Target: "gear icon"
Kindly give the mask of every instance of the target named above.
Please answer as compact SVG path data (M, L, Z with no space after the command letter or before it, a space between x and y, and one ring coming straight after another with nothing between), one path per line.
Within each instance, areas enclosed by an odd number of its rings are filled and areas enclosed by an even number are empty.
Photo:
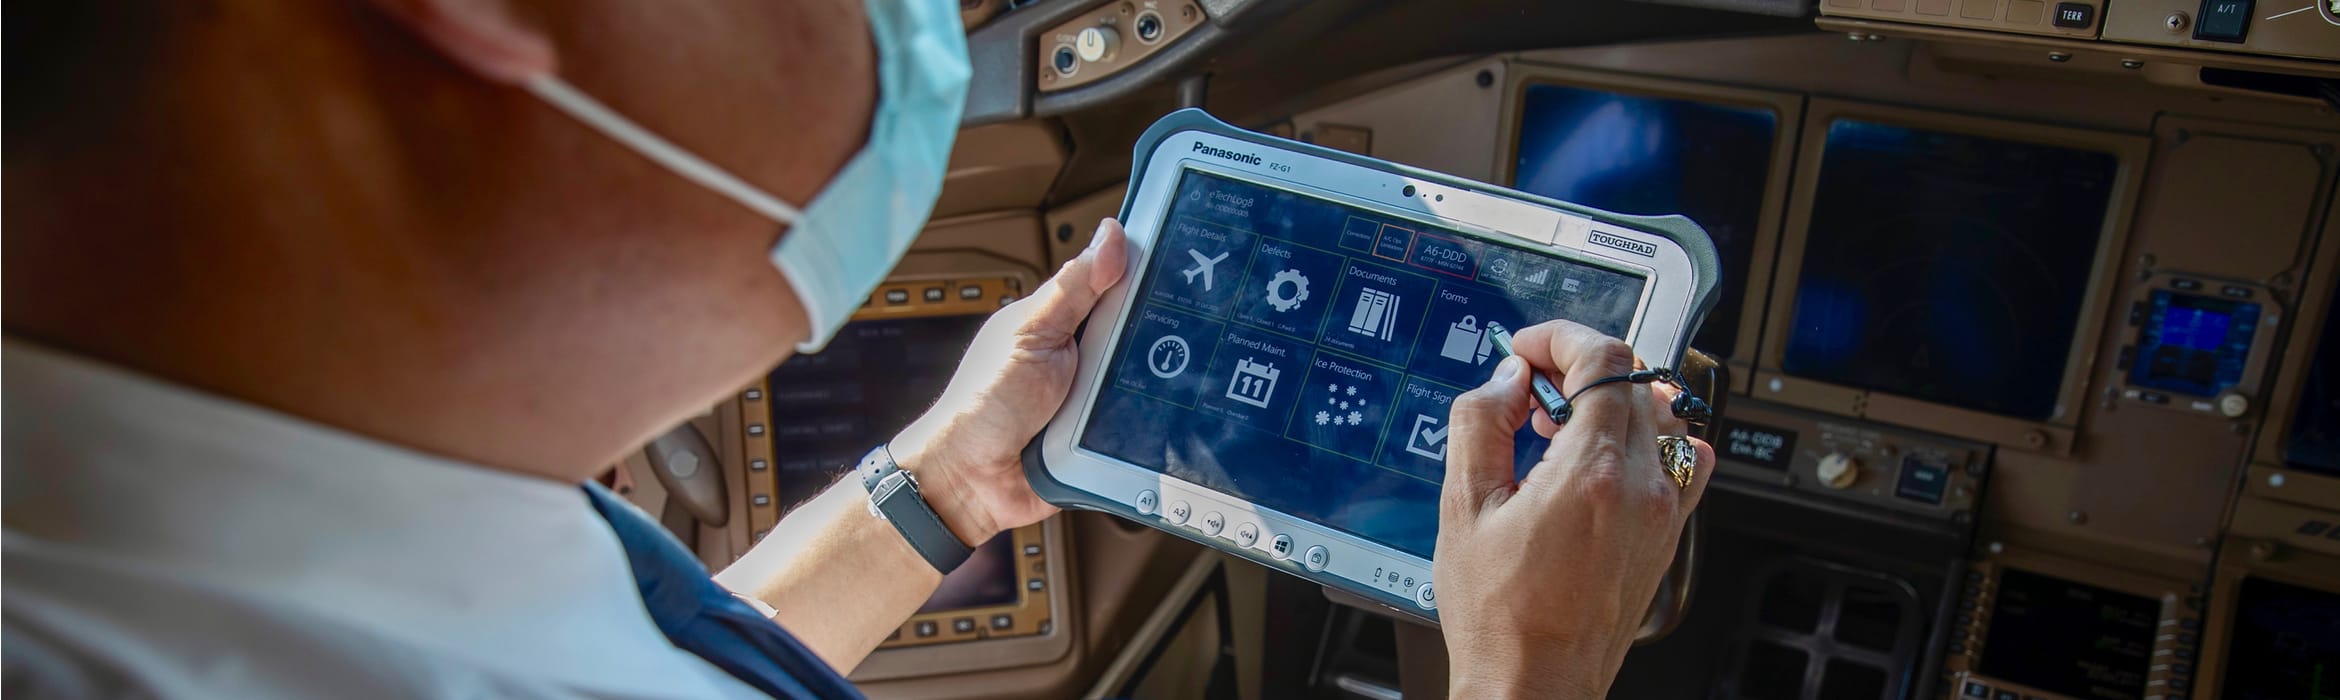
M1309 297L1309 280L1296 269L1285 269L1275 274L1267 284L1266 291L1266 299L1268 304L1280 312L1288 312L1296 308ZM1279 294L1279 290L1287 285L1292 288L1289 294Z

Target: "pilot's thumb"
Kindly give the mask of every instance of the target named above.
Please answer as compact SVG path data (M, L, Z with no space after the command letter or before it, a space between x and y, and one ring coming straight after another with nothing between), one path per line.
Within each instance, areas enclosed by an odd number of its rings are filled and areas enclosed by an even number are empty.
M1123 278L1127 264L1127 245L1121 225L1110 217L1102 221L1088 248L1066 264L1028 300L1037 307L1022 328L1027 339L1043 341L1050 344L1070 343L1073 333L1090 313L1103 295Z

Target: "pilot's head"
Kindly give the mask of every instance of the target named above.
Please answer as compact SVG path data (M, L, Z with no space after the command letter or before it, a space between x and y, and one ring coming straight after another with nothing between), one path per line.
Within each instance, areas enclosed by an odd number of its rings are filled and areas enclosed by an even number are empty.
M446 0L187 2L12 3L6 27L5 321L8 333L441 454L575 479L745 383L796 348L822 344L900 256L930 211L955 129L968 73L956 13L943 0L793 0L789 2Z

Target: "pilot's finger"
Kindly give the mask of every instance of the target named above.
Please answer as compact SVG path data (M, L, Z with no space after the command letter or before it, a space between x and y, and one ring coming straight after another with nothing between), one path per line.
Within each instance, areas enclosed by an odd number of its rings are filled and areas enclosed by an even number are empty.
M1649 397L1653 403L1653 410L1649 415L1659 433L1667 435L1686 435L1689 429L1686 421L1673 413L1673 402L1685 392L1668 382L1658 382L1650 385Z
M1053 348L1069 343L1073 333L1090 313L1102 295L1122 279L1127 263L1127 246L1121 225L1110 217L1102 221L1089 247L1067 263L1026 302L1036 305L1019 330L1019 343Z
M1631 347L1618 339L1582 325L1563 320L1554 320L1532 326L1515 333L1513 344L1514 352L1538 370L1558 373L1556 379L1564 395L1572 397L1573 411L1568 426L1622 432L1629 417L1633 392L1621 390L1622 386L1605 386L1589 392L1581 392L1586 386L1604 378L1625 375L1633 370L1636 359Z
M1468 522L1512 491L1515 459L1513 435L1531 410L1532 401L1524 362L1520 358L1508 357L1498 364L1488 382L1457 397L1451 406L1448 421L1446 472L1442 492L1442 519L1454 522Z

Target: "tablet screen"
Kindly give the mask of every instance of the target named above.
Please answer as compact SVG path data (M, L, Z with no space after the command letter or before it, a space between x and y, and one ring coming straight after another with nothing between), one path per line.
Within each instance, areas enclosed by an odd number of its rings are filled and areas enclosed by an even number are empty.
M1079 443L1088 449L1428 559L1432 555L1450 404L1458 394L1486 380L1498 360L1486 330L1494 323L1513 330L1549 319L1567 319L1624 338L1645 287L1645 277L1514 246L1493 244L1422 223L1267 186L1191 170L1184 173L1106 370L1107 376ZM1538 459L1545 443L1530 430L1520 431L1517 470Z

